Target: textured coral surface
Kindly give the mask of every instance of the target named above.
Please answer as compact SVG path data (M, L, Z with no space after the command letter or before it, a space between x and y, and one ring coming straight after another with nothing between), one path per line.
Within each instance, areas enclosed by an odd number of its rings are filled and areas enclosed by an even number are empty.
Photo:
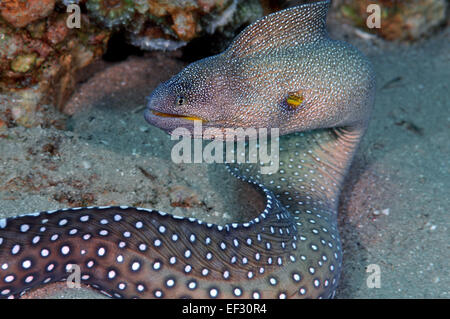
M62 116L56 116L54 108L61 110L64 104L72 93L83 69L105 53L108 41L113 34L120 34L133 45L145 50L176 50L201 35L218 31L230 38L234 36L237 30L262 15L262 9L258 0L195 0L178 1L156 0L83 0L79 1L31 0L6 0L0 2L0 130L17 124L26 126L47 125L63 126ZM79 11L67 10L69 4L75 4ZM78 16L79 28L72 24Z

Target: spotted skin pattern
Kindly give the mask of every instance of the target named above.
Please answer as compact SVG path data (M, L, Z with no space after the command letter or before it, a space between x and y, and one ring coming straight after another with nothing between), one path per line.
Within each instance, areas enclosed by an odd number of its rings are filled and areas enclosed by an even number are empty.
M9 298L20 296L30 289L50 282L66 280L71 263L81 267L81 281L111 297L124 298L333 298L337 286L342 265L342 253L336 219L339 192L354 153L367 125L368 114L373 103L373 80L368 62L349 48L337 43L332 47L323 29L329 1L322 1L285 10L262 19L246 29L223 55L200 61L194 68L222 65L215 70L233 68L233 61L245 62L248 71L259 63L247 58L249 54L266 58L270 51L264 41L258 41L261 31L279 29L276 34L285 45L295 35L294 47L301 42L304 47L295 63L280 52L270 63L277 66L291 80L295 73L291 66L299 63L311 78L302 75L304 100L293 113L262 109L255 114L250 107L236 113L231 124L215 120L213 112L195 108L184 110L183 114L199 117L222 127L280 127L281 134L294 133L280 138L280 168L277 173L263 175L258 172L262 164L234 164L226 167L235 177L251 184L265 196L265 209L249 222L218 225L147 209L123 206L74 208L36 213L0 220L0 297ZM161 104L160 112L172 113L166 102L178 96L167 87L192 74L188 69L157 89L150 98L146 119L151 123L168 131L174 128L170 118L156 118L149 115L155 104ZM287 96L293 91L291 87L273 88L273 83L285 83L287 79L281 78L267 85L267 92L252 93L247 84L239 93L242 102L252 102L248 95L265 98L268 105L281 103L273 97ZM337 61L348 59L343 65L326 59L327 64L313 68L310 61L327 54L327 44L332 54L350 51L345 57L338 55ZM339 86L327 70L333 64L339 74L346 71ZM253 82L246 74L231 79L255 84L252 90L258 90L258 79ZM194 85L191 94L185 94L190 103L198 87ZM316 43L318 56L314 56L312 43ZM236 106L235 100L228 100L231 109ZM279 120L283 115L286 119L284 127ZM335 81L324 90L327 81ZM317 67L325 72L319 77ZM267 116L276 124L267 123Z

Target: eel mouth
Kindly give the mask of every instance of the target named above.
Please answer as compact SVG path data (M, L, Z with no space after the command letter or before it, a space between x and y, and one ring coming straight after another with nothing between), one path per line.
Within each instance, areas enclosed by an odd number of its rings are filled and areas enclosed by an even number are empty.
M191 115L183 115L167 113L160 112L152 110L151 109L151 113L156 116L170 118L175 118L188 120L193 121L195 121L208 122L208 121L199 117Z

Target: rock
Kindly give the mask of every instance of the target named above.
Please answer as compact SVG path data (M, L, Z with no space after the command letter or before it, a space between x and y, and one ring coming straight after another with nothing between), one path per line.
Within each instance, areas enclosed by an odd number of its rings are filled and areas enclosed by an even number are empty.
M37 58L37 54L32 53L28 54L19 55L12 61L11 65L11 69L15 72L25 73L29 71L33 67L35 63Z
M55 4L55 0L29 0L25 1L21 0L10 0L6 1L2 1L1 7L1 14L3 18L15 27L19 28L23 27L36 20L47 17L53 10Z
M47 22L37 21L33 22L23 28L16 29L6 22L0 19L0 120L10 126L16 124L28 127L38 125L63 127L62 120L64 116L56 111L62 107L74 90L78 71L91 63L105 51L109 33L102 31L86 22L84 30L71 30L66 27L62 16L47 17Z
M377 2L381 10L381 27L377 28L369 29L366 24L366 20L368 16L367 9L368 5L374 3L374 1L366 0L357 1L339 0L334 2L334 6L336 6L341 17L367 32L373 32L378 34L384 38L390 40L416 40L432 32L438 26L445 23L448 4L446 0L408 0L404 1L388 0L383 0Z
M193 0L181 1L149 0L149 8L146 14L150 19L141 19L140 26L133 26L133 32L129 33L130 42L134 45L146 50L175 50L185 45L190 41L206 34L211 34L215 32L219 29L223 32L236 34L236 32L242 25L251 23L257 18L261 17L263 12L259 0L248 0L244 1L234 0L203 0L193 1ZM135 18L133 23L139 20ZM128 24L125 28L129 28ZM223 40L219 37L219 41Z
M60 110L75 88L79 72L105 53L108 39L115 33L125 34L127 39L134 45L146 50L174 50L205 34L220 33L227 35L222 38L218 37L215 42L226 44L240 28L263 14L259 0L187 0L183 1L149 0L10 0L0 2L0 120L9 126L16 124L27 126L46 125L53 123L60 123L60 116L46 120L45 115L54 116L53 112L42 112L41 106L50 105ZM71 28L66 24L69 17L65 7L70 4L80 5L81 28Z

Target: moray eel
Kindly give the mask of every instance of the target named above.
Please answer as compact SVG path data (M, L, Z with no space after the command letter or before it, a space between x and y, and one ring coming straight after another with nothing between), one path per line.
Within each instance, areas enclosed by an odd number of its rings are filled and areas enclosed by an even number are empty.
M329 0L291 8L266 16L245 29L224 53L192 63L170 80L157 87L150 97L145 115L148 122L169 132L180 126L192 130L194 120L201 120L204 128L216 129L218 133L231 127L278 128L283 136L280 140L280 169L274 174L258 174L259 164L229 165L229 170L237 177L253 185L265 195L265 210L248 222L217 225L142 208L124 207L85 207L43 212L0 220L0 297L17 297L33 287L67 278L71 263L80 266L81 281L112 297L138 298L328 298L334 296L342 267L342 252L337 225L337 209L339 192L356 148L366 128L374 97L374 76L369 62L361 53L348 44L330 39L324 29Z

